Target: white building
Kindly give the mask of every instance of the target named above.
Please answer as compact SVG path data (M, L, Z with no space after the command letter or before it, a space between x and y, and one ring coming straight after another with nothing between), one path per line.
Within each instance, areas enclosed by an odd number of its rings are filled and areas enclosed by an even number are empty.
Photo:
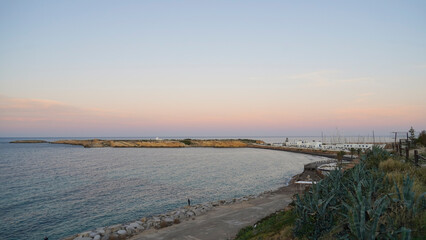
M285 141L284 146L291 147L303 148L318 149L334 151L350 151L351 148L358 149L360 149L364 151L368 149L372 150L373 144L360 143L356 144L352 143L336 144L324 144L321 142L314 141L310 142L302 141L303 140L299 140L295 142L286 142ZM384 144L380 145L378 145L379 147L384 148Z

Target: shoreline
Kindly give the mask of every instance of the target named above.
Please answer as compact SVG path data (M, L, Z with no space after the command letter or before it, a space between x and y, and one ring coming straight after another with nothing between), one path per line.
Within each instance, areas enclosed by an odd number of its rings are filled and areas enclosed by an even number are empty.
M239 208L235 205L240 205L249 204L257 206L254 202L258 201L263 203L262 199L268 199L274 196L283 196L292 198L294 194L298 193L304 190L307 185L303 184L296 184L301 178L309 181L313 181L310 176L314 176L313 171L304 169L304 171L293 176L285 185L273 190L264 191L259 194L255 195L242 196L242 197L216 201L181 207L165 213L141 218L140 219L122 224L118 224L94 229L63 238L63 240L98 240L121 239L138 239L145 234L158 234L159 231L171 227L178 228L181 223L191 222L218 209L231 208L229 209ZM256 221L263 217L259 217Z

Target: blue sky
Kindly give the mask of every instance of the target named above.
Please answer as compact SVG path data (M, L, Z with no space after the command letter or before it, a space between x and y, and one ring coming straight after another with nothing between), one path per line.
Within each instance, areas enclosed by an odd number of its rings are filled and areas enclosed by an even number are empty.
M93 122L102 122L103 128L96 129L96 133L129 135L136 128L136 134L176 135L253 135L318 134L323 130L341 128L352 134L378 129L385 134L393 129L401 130L413 125L418 128L426 128L426 80L426 1L198 1L1 1L0 6L0 93L2 100L0 118L3 135L69 134L65 129L72 129L80 134L90 131ZM57 108L43 105L39 102L68 106L61 108L74 110L58 116ZM118 117L114 122L126 127L109 132L114 124L104 119ZM97 111L89 122L80 119ZM39 108L38 114L25 110ZM64 115L69 115L70 123L64 122ZM311 104L324 106L321 111ZM52 123L59 126L50 129Z

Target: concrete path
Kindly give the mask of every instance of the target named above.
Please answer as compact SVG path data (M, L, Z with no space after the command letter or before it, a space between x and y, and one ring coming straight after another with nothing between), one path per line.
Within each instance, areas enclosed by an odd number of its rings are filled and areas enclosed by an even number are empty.
M147 239L166 240L176 240L180 239L187 240L210 240L233 239L241 228L255 224L259 220L277 211L286 207L291 201L294 191L284 188L272 193L265 194L260 198L253 199L245 202L222 206L217 207L203 215L187 220L175 225L161 229L152 229L145 231L140 234L129 239L131 240L143 240Z

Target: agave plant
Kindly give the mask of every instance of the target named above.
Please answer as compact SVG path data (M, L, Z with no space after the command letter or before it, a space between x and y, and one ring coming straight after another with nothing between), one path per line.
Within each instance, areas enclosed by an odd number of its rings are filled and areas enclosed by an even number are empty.
M347 209L347 214L343 213L342 215L345 216L348 222L351 236L357 239L376 239L381 234L379 230L379 226L380 220L384 213L389 203L387 196L384 196L374 201L372 197L372 188L366 188L366 191L363 191L362 184L360 181L355 188L356 189L354 193L350 192L348 193L349 203L343 202L343 206Z

